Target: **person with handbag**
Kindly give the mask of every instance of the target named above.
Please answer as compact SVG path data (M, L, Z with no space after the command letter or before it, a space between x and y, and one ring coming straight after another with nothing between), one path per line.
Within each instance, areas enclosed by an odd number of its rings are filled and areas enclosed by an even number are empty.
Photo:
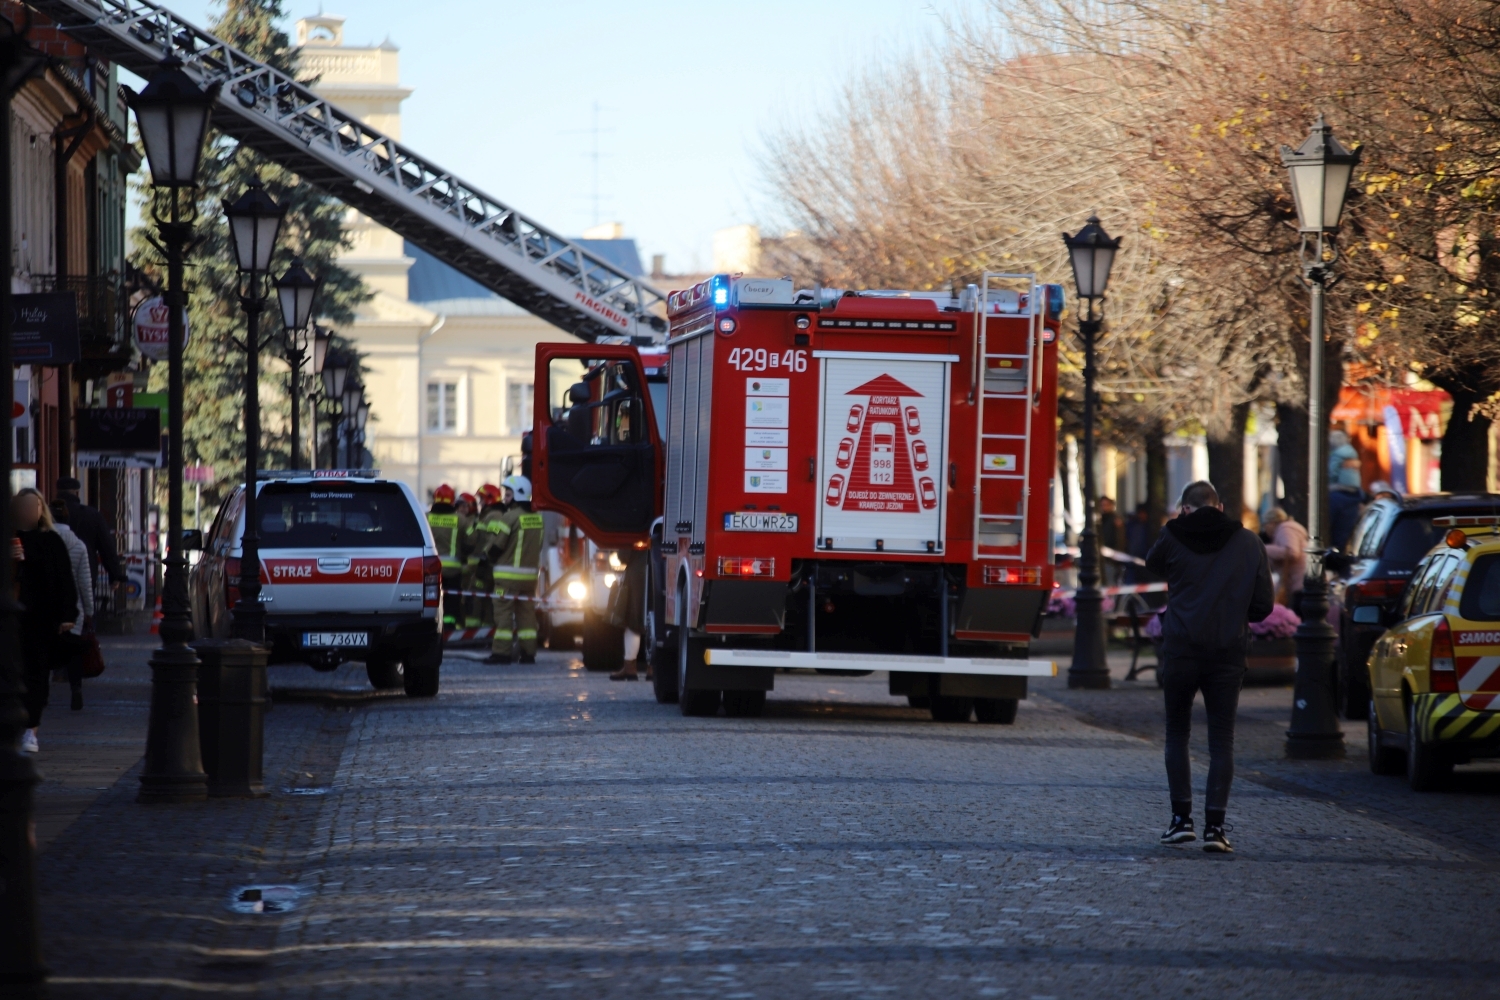
M66 673L71 695L70 710L78 711L83 709L82 682L85 676L84 660L97 646L93 624L94 612L92 587L87 549L68 524L70 516L66 502L59 498L53 500L50 506L55 531L61 536L68 550L77 594L77 620L70 632L61 638L66 656Z
M51 669L63 659L60 636L71 631L79 619L78 594L67 546L54 527L48 505L39 492L31 488L20 490L12 500L12 515L22 552L17 577L17 597L25 611L18 617L25 689L22 700L28 716L20 750L29 753L40 752L37 731L49 697Z

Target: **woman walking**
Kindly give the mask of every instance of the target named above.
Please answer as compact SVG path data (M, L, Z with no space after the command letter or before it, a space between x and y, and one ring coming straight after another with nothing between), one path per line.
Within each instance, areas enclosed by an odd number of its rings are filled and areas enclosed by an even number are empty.
M28 716L21 749L32 754L39 751L37 732L49 694L51 669L62 661L60 636L78 624L78 597L71 560L64 540L54 529L47 503L35 489L23 489L12 500L12 513L22 553L17 575L19 601L24 609L19 621L25 688L23 703Z
M63 644L66 675L69 682L71 695L70 708L75 712L83 709L82 687L84 650L89 648L91 640L84 635L93 633L93 595L87 549L82 540L71 530L69 509L63 499L53 499L50 507L55 531L61 536L68 550L77 597L77 616L70 633L73 638Z

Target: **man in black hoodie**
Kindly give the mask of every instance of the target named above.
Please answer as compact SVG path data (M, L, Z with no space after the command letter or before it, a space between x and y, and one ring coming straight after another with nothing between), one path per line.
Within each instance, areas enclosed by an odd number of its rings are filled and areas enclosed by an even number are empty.
M1184 487L1178 517L1168 522L1146 559L1147 568L1169 582L1169 600L1163 616L1162 673L1166 711L1166 761L1173 817L1169 830L1160 838L1163 845L1195 841L1188 745L1194 696L1202 690L1207 711L1210 764L1206 794L1204 851L1228 853L1232 850L1224 831L1224 816L1233 775L1233 741L1238 698L1245 670L1249 623L1264 620L1275 604L1266 549L1258 536L1224 513L1215 487L1205 480Z

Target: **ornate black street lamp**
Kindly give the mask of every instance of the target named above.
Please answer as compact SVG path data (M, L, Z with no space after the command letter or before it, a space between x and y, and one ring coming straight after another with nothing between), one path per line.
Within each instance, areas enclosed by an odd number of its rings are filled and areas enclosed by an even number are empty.
M188 565L182 543L183 432L184 260L197 213L196 182L211 109L217 97L217 83L204 90L184 71L178 58L168 57L139 94L127 91L127 100L135 115L155 187L152 209L158 236L157 246L167 260L168 279L165 300L168 316L168 518L167 549L162 600L161 646L152 656L152 698L145 760L138 802L179 802L206 798L206 781L200 753L197 702L197 656L188 644L193 637L188 591Z
M1336 140L1320 113L1306 140L1296 150L1282 146L1282 164L1287 168L1297 210L1303 283L1310 289L1311 304L1308 377L1308 528L1307 573L1301 598L1301 622L1295 634L1298 662L1295 678L1293 716L1285 744L1288 756L1300 758L1336 757L1344 754L1344 736L1337 720L1334 663L1337 633L1326 620L1329 605L1324 569L1328 473L1325 452L1328 431L1324 392L1324 292L1334 282L1333 271L1337 253L1336 236L1352 174L1360 158L1360 150L1350 150Z
M363 461L364 447L366 440L366 427L371 408L369 402L362 397L360 404L356 410L355 417L356 443L355 453L351 462L351 468L363 468Z
M260 606L259 526L256 499L260 428L258 395L260 342L259 319L265 303L267 280L277 237L285 212L258 183L252 183L233 204L225 200L224 207L241 282L240 302L247 317L245 403L245 495L239 600L232 612L232 632L235 637L258 643L264 640L264 611Z
M286 354L290 370L290 407L291 421L289 466L294 470L300 468L300 389L307 355L309 327L314 300L318 289L318 281L307 272L299 258L294 258L288 270L275 282L284 329Z
M1073 658L1068 673L1068 687L1106 689L1111 685L1107 663L1102 608L1095 513L1096 498L1094 432L1095 400L1095 343L1102 321L1102 305L1120 238L1111 238L1102 228L1097 217L1091 215L1086 226L1074 235L1062 234L1068 250L1079 298L1084 302L1078 323L1085 350L1084 383L1084 462L1085 466L1084 525L1080 536L1079 585L1075 598L1076 624Z
M14 527L10 509L14 437L10 422L13 405L12 292L8 275L0 284L0 415L6 430L0 437L0 561L0 649L6 651L0 657L0 887L0 976L0 982L21 986L41 982L48 974L41 955L33 831L33 791L40 779L30 755L20 753L20 739L28 718L20 700L24 692L23 667L19 654L18 615L22 610L13 597L14 568L10 550ZM0 72L0 121L9 122L12 98L25 82L46 66L47 56L31 47L7 21L0 21ZM10 247L12 224L11 132L8 126L0 130L0 169L4 182L0 194L0 232Z
M332 332L314 323L312 343L312 387L309 391L310 436L311 468L317 469L319 457L317 416L319 404L324 397L322 389L323 374L328 356L328 350Z
M329 359L322 373L323 395L330 405L329 425L330 455L329 467L333 468L339 465L338 450L339 446L341 410L345 385L350 369L348 362L340 356Z
M344 468L355 468L353 449L357 411L363 400L363 387L357 383L346 382L341 401L341 429L344 440Z

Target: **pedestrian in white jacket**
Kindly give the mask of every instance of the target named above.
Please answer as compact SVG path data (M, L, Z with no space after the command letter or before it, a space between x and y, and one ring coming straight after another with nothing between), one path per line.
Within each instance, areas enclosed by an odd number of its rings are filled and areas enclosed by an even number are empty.
M77 594L77 616L71 631L73 635L82 635L87 628L91 630L94 613L93 590L87 548L67 524L68 510L65 503L60 499L52 502L49 506L54 518L54 531L62 538L68 553ZM75 652L66 668L71 691L70 708L76 712L83 708L82 686L82 655Z

